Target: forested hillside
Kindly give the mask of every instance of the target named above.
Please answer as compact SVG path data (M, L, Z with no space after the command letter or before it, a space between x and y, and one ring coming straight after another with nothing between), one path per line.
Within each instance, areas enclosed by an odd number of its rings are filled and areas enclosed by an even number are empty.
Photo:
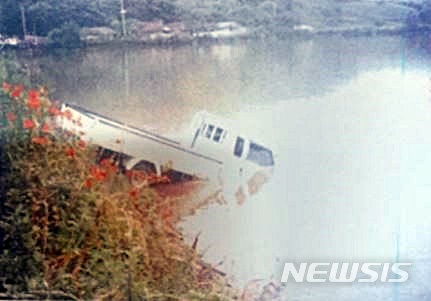
M422 25L431 22L431 0L399 0L395 1L383 0L378 1L370 0L326 0L312 1L290 0L270 0L266 1L256 0L1 0L0 5L0 34L10 36L23 36L25 30L28 34L46 36L53 30L60 28L66 24L81 27L107 26L121 33L121 3L126 11L125 15L128 22L135 20L146 21L161 20L165 22L183 21L190 28L197 28L209 22L224 21L236 21L255 30L270 32L285 30L299 24L309 24L316 28L332 28L354 26L372 26L379 27L387 25Z
M127 11L127 19L137 19L143 21L151 21L157 19L169 22L181 20L186 22L190 25L198 25L202 22L230 19L241 21L246 24L267 25L271 23L282 23L288 20L290 16L290 1L284 1L228 0L218 1L200 0L124 0L124 6ZM61 27L64 23L72 22L80 26L115 26L120 20L121 0L3 0L0 5L1 19L0 32L9 35L23 35L22 18L23 13L28 33L39 35L47 35L51 30Z

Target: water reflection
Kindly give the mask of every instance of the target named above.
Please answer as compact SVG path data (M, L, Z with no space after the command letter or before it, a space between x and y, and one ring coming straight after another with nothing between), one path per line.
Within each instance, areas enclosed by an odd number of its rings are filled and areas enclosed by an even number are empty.
M53 53L48 55L21 53L20 58L24 65L33 65L39 80L55 88L55 97L71 102L75 102L107 115L115 115L141 126L149 125L163 132L177 133L179 127L187 123L196 111L204 110L225 114L241 110L242 104L270 104L283 99L302 98L327 93L339 85L346 83L364 70L379 70L383 68L398 68L401 60L401 46L405 41L396 37L376 38L370 41L364 38L348 39L334 37L329 39L304 40L280 42L244 42L226 45L186 46L171 48L152 48L148 49L134 48L102 48L71 52L66 54ZM407 51L406 56L407 61L412 54L415 60L408 64L414 64L418 54ZM118 110L125 105L128 110Z

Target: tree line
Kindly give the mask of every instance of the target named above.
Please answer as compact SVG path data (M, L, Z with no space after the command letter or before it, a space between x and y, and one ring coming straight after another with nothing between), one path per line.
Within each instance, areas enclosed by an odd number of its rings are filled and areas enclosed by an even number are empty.
M339 8L352 1L324 0L317 2L306 2L299 0L0 0L0 34L6 36L18 36L22 37L26 34L41 36L51 36L56 37L72 33L76 36L80 28L84 27L107 26L122 34L126 32L125 28L134 21L147 21L162 20L168 23L180 21L185 23L189 29L197 29L209 23L221 21L236 21L261 33L277 34L277 31L283 32L284 28L292 28L294 24L312 23L328 26L328 20L342 19L338 12ZM402 6L411 7L414 12L406 21L409 27L431 24L431 0L425 0L421 2L413 1L402 2ZM360 3L365 1L358 0L353 2Z
M169 22L174 21L182 21L191 26L198 26L207 22L230 20L237 21L247 26L266 27L278 24L285 24L291 20L291 0L262 1L256 0L2 0L0 4L0 34L11 36L23 36L27 34L43 36L47 36L50 32L71 24L78 27L110 26L115 29L121 21L121 6L123 5L128 20L152 21L157 19Z

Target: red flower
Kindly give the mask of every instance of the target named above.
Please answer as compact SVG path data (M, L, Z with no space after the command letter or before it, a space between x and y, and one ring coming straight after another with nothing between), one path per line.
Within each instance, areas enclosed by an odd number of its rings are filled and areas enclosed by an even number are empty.
M101 160L99 164L107 174L110 174L115 173L118 171L118 167L116 165L112 160L113 159L107 158L105 158Z
M85 180L84 185L85 188L89 189L93 186L93 182L92 179L89 178Z
M48 124L46 123L45 122L41 128L41 131L44 133L50 133L50 128Z
M38 91L34 90L30 90L28 93L28 97L27 104L30 110L31 109L36 110L40 108L41 104L40 98L39 97L40 95Z
M25 119L23 122L23 128L26 129L33 129L35 127L35 123L30 119Z
M11 94L12 97L16 98L20 97L24 89L24 87L21 83L20 85L15 86L12 91Z
M6 82L3 82L3 83L2 87L4 92L6 93L10 92L11 88L12 90L12 85Z
M51 105L49 109L48 108L48 113L53 116L57 116L61 114L61 112L56 105Z
M107 172L104 170L96 166L92 166L90 169L91 176L97 181L101 181L105 180L106 176L107 176Z
M49 141L48 140L46 137L33 137L32 140L32 142L37 144L44 145L48 144Z
M100 161L100 165L104 167L108 167L112 164L110 159L106 158L105 158Z
M144 172L136 170L130 170L126 172L126 177L127 177L129 181L142 181L146 180L146 174Z
M67 157L72 158L74 158L76 154L76 152L74 148L70 147L66 149L65 152L67 156Z
M8 112L6 115L6 117L9 122L13 122L15 121L17 117L16 116L13 112Z

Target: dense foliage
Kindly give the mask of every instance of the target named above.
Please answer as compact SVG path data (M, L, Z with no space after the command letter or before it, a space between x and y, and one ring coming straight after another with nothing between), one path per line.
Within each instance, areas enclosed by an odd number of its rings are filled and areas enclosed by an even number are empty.
M118 171L118 166L108 157L95 164L95 151L80 138L86 134L65 132L55 126L59 118L74 119L68 111L61 113L56 104L50 101L46 88L26 91L23 85L12 85L5 83L2 88L9 98L3 98L2 107L0 201L0 236L2 240L0 251L0 290L12 296L17 293L36 291L63 292L63 296L88 299L122 300L126 298L152 300L165 300L183 298L190 300L219 300L223 295L227 298L220 281L216 281L218 274L207 264L203 263L193 247L186 245L175 226L186 212L187 202L160 197L148 187L148 183L160 180L150 175L132 173L125 176ZM133 186L127 178L134 177Z
M114 12L114 8L107 4L113 4L113 1L99 1L79 0L81 1L67 0L58 1L52 0L24 0L20 1L12 0L4 0L0 5L1 22L0 27L0 32L10 35L23 35L22 18L20 6L25 10L27 32L33 34L46 36L51 30L59 28L64 24L73 22L80 26L96 26L106 24L108 18Z

